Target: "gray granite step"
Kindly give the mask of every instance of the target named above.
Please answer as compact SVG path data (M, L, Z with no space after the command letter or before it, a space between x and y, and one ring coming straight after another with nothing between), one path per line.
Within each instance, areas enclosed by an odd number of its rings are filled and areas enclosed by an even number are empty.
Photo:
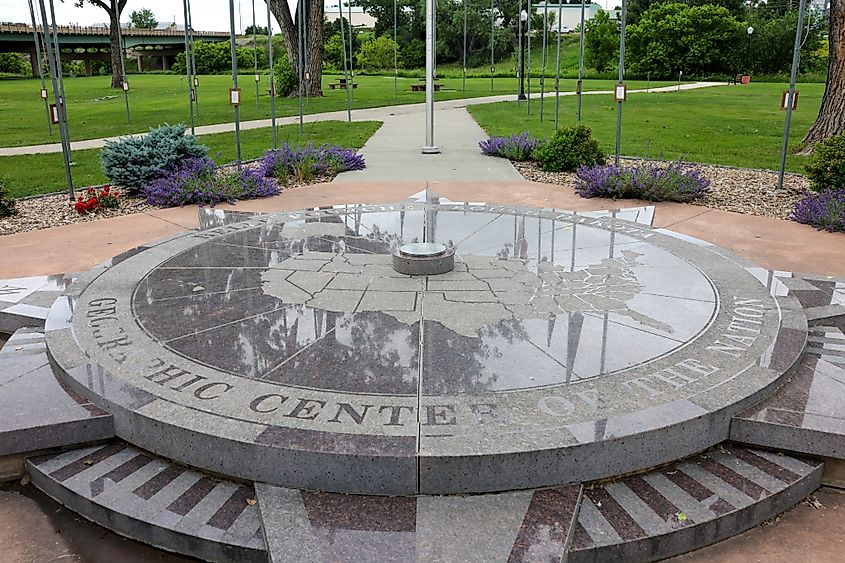
M562 561L570 538L580 492L579 486L467 496L429 496L407 497L364 496L302 491L256 483L256 490L271 562L376 561L476 562L505 561Z
M35 328L24 328L16 331L0 350L0 445L0 456L19 454L59 447L72 446L114 438L113 418L70 389L65 388L54 376L48 360L43 330Z
M71 284L71 277L63 274L0 280L0 333L11 334L21 328L28 327L43 328L50 307L55 300Z
M763 447L840 459L845 459L845 336L839 328L820 326L811 328L805 357L789 381L778 389L773 395L736 417L731 423L731 439L737 442Z
M28 460L27 465L34 485L52 498L88 519L124 536L168 550L210 561L267 561L253 486L208 476L162 460L119 441L108 444L69 451L58 455L38 457Z
M821 483L822 463L730 445L715 447L698 456L663 469L585 489L568 561L572 563L610 561L654 561L697 549L740 533L789 508L814 491Z
M369 496L296 490L260 483L243 485L190 470L118 441L32 459L27 463L34 485L53 498L91 520L125 536L166 549L210 561L424 561L428 562L549 561L650 561L697 549L741 532L790 507L819 487L822 463L730 445L716 447L699 456L662 469L600 485L562 487L467 496Z

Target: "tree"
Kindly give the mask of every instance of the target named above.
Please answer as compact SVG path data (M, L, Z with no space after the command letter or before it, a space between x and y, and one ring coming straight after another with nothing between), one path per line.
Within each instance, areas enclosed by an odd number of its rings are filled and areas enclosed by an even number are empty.
M360 52L357 55L357 64L359 68L378 70L393 68L394 60L394 49L398 46L390 37L383 35L379 37L365 42L361 46Z
M256 35L268 35L267 27L249 25L244 31L244 35L252 35L254 30Z
M642 16L639 23L631 26L627 29L628 45L628 66L632 72L642 74L650 72L653 77L669 78L677 75L678 71L682 71L687 75L703 77L734 72L739 66L739 52L737 48L742 26L724 7L712 5L692 6L682 3L659 3L651 6Z
M130 26L139 29L154 29L158 26L158 22L151 10L147 8L144 8L139 11L133 11L130 15Z
M322 96L323 36L324 10L324 0L302 0L297 2L297 15L296 23L291 15L289 0L265 0L269 3L270 9L280 26L286 51L292 68L299 69L298 42L299 10L304 9L304 18L307 41L305 47L305 57L308 64L305 70L311 77L306 82L308 96L317 97Z
M774 17L762 17L759 11L746 23L742 24L743 31L740 39L750 51L750 70L754 73L770 75L790 73L798 15L797 11L791 11L782 16ZM825 62L820 54L823 43L823 26L818 24L818 18L813 17L809 29L805 27L805 36L800 61L799 72L823 71ZM753 33L750 39L744 31L750 24L753 28ZM745 63L741 66L745 70Z
M112 75L111 88L122 88L122 77L121 73L122 63L122 50L119 39L120 19L121 14L126 4L127 0L75 0L76 7L82 7L86 2L104 10L109 14L110 46L110 53Z
M619 32L618 25L615 21L611 21L608 12L600 9L593 18L585 23L585 63L601 73L611 68L618 54L619 40Z
M404 66L415 69L424 66L425 41L425 0L399 0L399 9L397 15L398 41ZM463 57L463 28L465 5L462 0L438 0L437 5L437 56L439 63L461 62ZM466 0L467 26L467 66L486 66L490 64L491 0ZM496 0L493 5L496 23L494 33L495 60L500 60L511 53L516 43L516 28L517 0ZM365 12L376 20L374 31L376 36L386 35L392 39L394 22L393 0L356 0L357 5L362 6ZM542 13L540 15L536 29L542 29ZM550 26L554 19L551 9L549 15Z
M0 53L0 73L23 74L27 73L29 66L21 55L17 53Z
M845 0L831 0L829 10L830 21L828 38L829 46L828 76L825 90L818 116L804 140L805 152L811 151L815 143L838 134L845 132L845 36Z
M747 0L628 0L626 12L626 23L629 25L637 24L644 13L650 8L658 4L676 2L680 1L691 6L713 5L725 7L733 16L739 19L743 17L746 13ZM786 0L770 0L762 6L772 5L778 2L782 4Z

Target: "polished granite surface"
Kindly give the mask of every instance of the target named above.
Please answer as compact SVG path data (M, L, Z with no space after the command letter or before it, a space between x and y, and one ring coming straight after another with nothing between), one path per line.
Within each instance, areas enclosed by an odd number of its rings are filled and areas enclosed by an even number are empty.
M217 471L283 484L349 492L465 492L575 482L643 467L701 449L726 438L729 417L759 399L797 361L807 335L801 305L780 279L712 245L624 219L648 216L641 210L581 214L568 211L453 202L425 193L402 204L350 205L270 215L240 215L233 219L206 212L205 229L147 245L85 274L55 306L48 322L48 341L64 380L107 410L125 418L125 437L151 450ZM400 245L422 241L439 242L455 250L456 269L444 275L411 277L391 270L391 255ZM256 458L255 464L206 454L216 440L234 457ZM158 422L174 430L172 436L155 431Z

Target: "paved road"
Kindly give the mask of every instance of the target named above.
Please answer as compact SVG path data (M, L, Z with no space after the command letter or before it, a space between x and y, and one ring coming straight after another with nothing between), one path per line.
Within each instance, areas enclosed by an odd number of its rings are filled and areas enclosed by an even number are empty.
M418 114L424 114L426 106L422 103L364 109L356 109L351 112L353 121L375 120L382 121L391 116ZM514 99L512 94L435 102L436 112L473 105L510 101ZM0 156L8 156L28 154L57 153L62 151L60 143L0 148ZM108 140L116 140L120 137L111 137L72 142L71 149L78 150L102 148ZM196 127L196 135L202 135L234 131L234 122ZM346 110L307 115L303 118L307 122L347 119ZM268 119L241 122L241 130L270 127L272 122ZM699 82L680 85L680 90L689 90L724 85L724 83L710 82ZM277 118L277 125L298 123L298 116ZM677 85L648 90L649 93L672 92L679 90ZM587 91L583 95L611 95L611 91ZM575 92L562 92L559 96L574 96ZM645 93L647 90L632 90L628 93ZM539 99L539 95L532 95L532 98ZM547 94L546 99L555 97ZM421 133L420 145L423 140Z

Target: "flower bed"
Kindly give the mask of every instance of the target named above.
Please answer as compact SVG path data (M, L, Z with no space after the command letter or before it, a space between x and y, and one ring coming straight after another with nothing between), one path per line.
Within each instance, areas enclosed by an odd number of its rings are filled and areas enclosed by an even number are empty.
M214 205L223 202L231 203L240 200L277 195L280 191L278 185L264 175L262 171L254 168L244 168L240 170L219 172L216 163L206 158L190 158L182 161L142 189L142 194L151 205L162 207L184 206L189 204Z
M615 199L640 199L657 202L661 201L690 202L700 199L709 193L710 181L704 177L699 169L683 163L672 163L667 166L662 166L646 163L642 163L633 167L623 168L612 165L581 166L576 170L577 183L575 189L579 196L587 198L600 197Z
M815 193L807 192L802 200L797 203L793 212L790 217L794 221L813 226L818 229L833 232L845 232L845 190L836 190L830 189Z
M479 142L479 146L484 155L507 158L516 161L527 161L532 158L532 154L539 144L537 140L529 136L528 132L525 131L517 135L515 134L508 137L492 137L488 140Z
M342 172L365 169L364 157L353 150L331 145L316 146L312 145L296 148L284 144L277 149L267 151L261 160L260 171L265 176L275 178L287 186L290 182L301 183L310 181L317 177L328 175L332 176Z

